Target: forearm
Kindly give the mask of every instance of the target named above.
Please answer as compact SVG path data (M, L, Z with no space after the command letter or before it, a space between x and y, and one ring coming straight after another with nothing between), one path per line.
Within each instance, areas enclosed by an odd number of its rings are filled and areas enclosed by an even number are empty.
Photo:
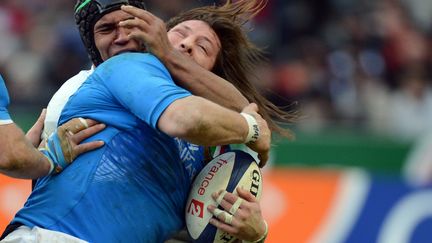
M205 98L227 108L240 112L243 108L249 104L248 100L229 82L211 72L206 70L194 62L189 58L183 55L176 50L169 51L164 57L161 57L162 61L168 69L176 81L178 85L188 90L195 95Z
M35 179L47 175L50 169L50 164L47 158L35 148L33 146L25 137L23 132L14 124L0 126L0 172L11 177L27 179Z
M246 139L249 127L243 117L239 113L226 109L221 106L213 105L208 102L203 101L200 105L200 108L195 109L195 112L200 112L191 123L195 124L189 133L185 134L184 139L196 144L211 146L230 144L237 144L244 143Z
M170 105L162 115L158 122L159 129L172 136L181 138L195 144L210 146L228 144L235 144L244 143L248 134L249 126L243 117L238 113L216 104L203 98L195 96L191 96L177 101Z

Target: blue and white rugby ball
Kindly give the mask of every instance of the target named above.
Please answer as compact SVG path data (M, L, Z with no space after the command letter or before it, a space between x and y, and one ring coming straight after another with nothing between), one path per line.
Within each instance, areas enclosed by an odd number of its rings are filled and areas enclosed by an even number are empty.
M214 216L206 209L210 205L218 206L211 196L211 193L223 190L237 194L236 189L238 187L249 190L258 200L261 198L262 190L262 176L257 163L252 156L247 153L242 151L236 150L219 155L207 164L197 176L192 185L186 205L186 223L188 232L194 242L212 243L211 242L217 243L222 242L227 243L232 242L236 239L227 233L217 229L208 222Z

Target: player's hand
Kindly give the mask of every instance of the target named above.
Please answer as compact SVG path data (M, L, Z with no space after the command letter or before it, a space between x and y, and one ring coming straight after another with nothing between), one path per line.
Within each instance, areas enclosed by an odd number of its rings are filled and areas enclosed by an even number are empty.
M135 18L122 21L119 24L121 27L130 28L129 38L134 39L140 43L145 43L148 52L153 54L163 61L166 56L173 48L168 40L166 26L164 21L147 11L133 6L125 5L121 7L123 11L133 16Z
M41 141L41 137L42 131L44 127L44 122L46 115L46 109L43 109L38 119L34 125L30 128L26 134L26 138L32 143L34 147L38 147L40 145Z
M60 138L63 154L67 162L70 163L77 157L81 154L98 148L104 145L103 141L95 141L79 144L84 140L103 130L105 128L105 124L98 123L98 122L91 119L74 118L62 125L57 129L57 134Z
M56 132L51 135L43 145L39 149L53 164L53 171L50 172L58 173L68 166L73 160L81 154L98 148L104 145L104 141L95 141L79 144L84 140L101 131L105 128L105 125L90 119L74 118L56 129ZM57 152L61 149L61 153Z
M238 195L224 191L213 193L212 196L225 211L219 212L214 205L210 205L208 209L213 215L217 214L219 216L210 219L210 223L219 229L224 231L241 240L250 241L254 241L260 239L266 232L266 224L262 216L260 205L256 198L248 191L240 188L237 188ZM231 223L226 223L226 216L232 215Z
M262 116L258 114L258 107L254 102L244 108L242 112L252 115L256 119L260 132L258 139L254 142L246 144L249 148L258 153L258 157L260 160L259 166L262 168L267 162L269 158L269 153L271 145L271 132L266 121L262 117Z

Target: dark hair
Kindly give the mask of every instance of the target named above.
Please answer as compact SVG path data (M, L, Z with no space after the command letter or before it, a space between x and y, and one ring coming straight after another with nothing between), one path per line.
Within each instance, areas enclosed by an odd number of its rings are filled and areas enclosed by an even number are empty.
M130 5L134 6L138 8L145 9L145 5L143 0L78 0L75 7L75 20L79 30L81 38L94 65L97 66L103 62L103 61L94 41L94 26L98 20L107 14L114 11L119 10L122 5Z
M256 67L265 60L262 50L253 44L248 38L242 26L250 20L262 10L267 5L267 0L241 0L233 3L229 0L223 6L208 6L197 8L181 13L167 22L167 30L171 29L182 22L190 20L200 20L206 22L215 32L219 38L221 43L221 50L218 55L215 65L212 71L216 74L232 83L249 101L257 104L259 108L259 112L267 122L271 130L289 138L293 138L293 133L287 128L281 127L279 123L293 123L297 118L296 113L285 112L266 99L249 80Z

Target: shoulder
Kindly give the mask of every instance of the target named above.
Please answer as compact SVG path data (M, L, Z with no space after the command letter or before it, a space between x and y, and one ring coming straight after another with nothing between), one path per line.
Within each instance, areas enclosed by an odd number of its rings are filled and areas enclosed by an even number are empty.
M54 131L57 126L58 121L61 113L70 96L72 96L89 76L90 76L93 71L92 69L88 70L84 70L80 72L66 81L56 92L53 96L49 102L47 106L47 111L45 119L44 131L43 136L45 137L49 135Z
M146 83L153 81L157 83L162 80L170 83L174 83L171 76L165 67L157 58L150 54L144 53L123 53L109 59L97 67L93 75L92 75L94 79L110 87L114 85L122 89L125 84L145 85L143 84L137 84L136 80L146 80Z
M66 89L76 89L92 74L94 70L92 69L88 70L83 70L74 76L70 78L61 86L59 90Z
M56 101L60 99L64 104L63 100L67 100L72 94L76 92L76 91L92 73L93 71L92 69L90 70L84 70L80 72L74 76L69 79L64 83L62 85L59 89L53 96L49 103L49 104L56 103Z
M130 74L130 72L139 72L152 73L152 74L161 72L167 74L169 74L167 70L160 60L152 54L146 53L124 53L119 55L112 57L106 61L96 68L96 72L113 72L126 74Z

